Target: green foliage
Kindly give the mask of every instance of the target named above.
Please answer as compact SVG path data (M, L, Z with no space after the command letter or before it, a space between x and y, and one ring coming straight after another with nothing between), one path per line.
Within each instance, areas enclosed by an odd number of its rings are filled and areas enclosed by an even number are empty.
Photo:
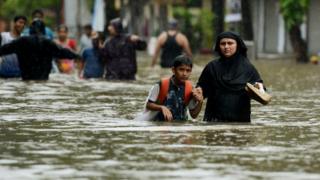
M205 8L200 10L190 9L183 7L179 6L181 7L174 7L173 11L173 15L175 18L179 20L180 28L181 32L185 33L188 38L190 42L191 48L194 50L199 49L199 47L206 48L211 48L213 43L213 28L212 30L214 16L212 12L209 8L207 9Z
M8 18L12 20L15 15L26 15L30 20L31 18L31 13L36 9L56 9L57 7L61 2L61 0L0 0L1 1L0 6L1 12L0 10L0 15ZM47 24L51 24L54 23L53 17L45 16L45 20Z
M293 26L302 24L303 22L308 9L309 1L310 0L280 0L280 9L286 24L287 29L291 29Z
M202 9L199 18L199 23L201 28L202 46L208 48L212 47L213 41L213 31L212 26L213 28L213 22L214 16L211 10L209 9Z
M190 12L189 12L187 8L183 7L175 7L173 10L173 16L178 19L180 19L186 21L191 21L192 16Z
M188 8L183 7L179 6L180 7L174 7L173 10L173 17L179 21L179 25L180 31L186 35L189 40L191 48L194 50L200 46L199 36L200 32L196 28L195 26L197 21L196 17L191 14Z

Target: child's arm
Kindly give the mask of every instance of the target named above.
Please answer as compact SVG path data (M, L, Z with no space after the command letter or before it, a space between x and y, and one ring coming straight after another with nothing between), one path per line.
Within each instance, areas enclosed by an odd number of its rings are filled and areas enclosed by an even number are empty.
M146 107L149 110L155 111L159 111L162 112L163 115L166 121L171 121L173 118L171 111L165 106L156 104L156 103L151 102L147 102Z
M160 90L160 88L159 84L156 84L150 89L146 104L146 109L153 111L157 111L162 113L164 116L165 120L170 121L174 118L173 117L171 111L165 106L154 103L157 101Z
M193 89L192 93L193 97L196 102L196 106L194 108L190 109L190 114L192 118L196 118L199 114L201 110L203 102L203 95L202 90L199 86L198 88Z

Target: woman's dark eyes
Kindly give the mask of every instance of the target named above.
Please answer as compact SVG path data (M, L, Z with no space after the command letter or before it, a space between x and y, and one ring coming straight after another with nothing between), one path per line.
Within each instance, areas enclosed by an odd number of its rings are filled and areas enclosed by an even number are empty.
M235 44L231 42L229 43L220 43L220 45L224 45L229 44L227 45L231 45Z

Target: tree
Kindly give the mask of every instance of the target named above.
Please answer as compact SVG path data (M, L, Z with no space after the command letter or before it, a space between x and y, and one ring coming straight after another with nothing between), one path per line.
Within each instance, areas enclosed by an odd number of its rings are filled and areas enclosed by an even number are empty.
M248 40L253 40L254 35L253 32L252 18L251 13L251 1L249 0L241 0L241 11L242 17L241 30L243 39Z
M308 51L306 42L302 39L300 27L302 23L303 23L306 16L307 10L308 10L309 0L298 0L300 1L292 0L280 0L280 9L286 25L287 30L288 30L291 43L292 46L296 56L296 61L301 63L305 63L308 62L308 57L307 53Z
M57 9L61 9L61 0L47 0L43 1L35 0L0 0L0 15L11 19L16 15L25 15L31 18L31 14L33 10L38 9L43 9L50 10L54 12L56 12ZM46 24L50 26L54 25L57 21L57 17L45 16L45 20ZM56 7L59 6L59 8Z
M144 17L144 11L143 13L144 7L144 6L147 2L147 0L136 0L134 1L129 1L130 12L131 18L129 24L130 22L130 26L132 29L132 33L140 35L142 35L142 31L145 22L143 21Z
M111 20L120 16L120 12L115 9L115 0L105 0L106 8L106 21L107 23Z
M224 0L212 0L212 8L214 15L214 20L213 18L214 24L213 22L214 35L216 36L224 31L224 16L225 7Z

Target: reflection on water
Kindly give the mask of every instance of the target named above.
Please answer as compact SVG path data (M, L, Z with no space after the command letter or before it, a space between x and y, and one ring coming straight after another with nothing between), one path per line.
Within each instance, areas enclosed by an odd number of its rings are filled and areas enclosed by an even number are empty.
M161 76L170 75L170 70L149 69L150 58L144 58L139 64L139 73L135 82L109 82L102 80L80 80L72 76L53 74L48 82L22 82L18 80L0 80L0 143L0 179L68 179L72 178L89 179L95 178L108 179L241 179L320 179L320 124L319 120L320 104L320 81L319 66L299 65L285 61L258 61L254 63L262 75L269 91L274 97L270 106L261 106L253 101L252 124L209 124L201 121L203 114L196 120L182 123L170 123L135 121L132 120L142 108L149 89ZM196 81L203 67L209 61L207 57L195 58L196 64L193 70L192 80Z

